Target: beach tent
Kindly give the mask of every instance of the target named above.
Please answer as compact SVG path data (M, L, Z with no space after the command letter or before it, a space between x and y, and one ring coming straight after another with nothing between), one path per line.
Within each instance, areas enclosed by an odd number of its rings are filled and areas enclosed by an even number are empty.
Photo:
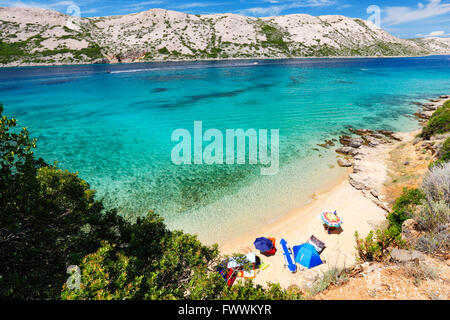
M282 247L283 251L283 255L285 259L285 263L288 268L292 273L296 272L297 268L297 267L294 261L293 262L293 257L292 252L287 243L285 239L281 239L280 244Z
M262 252L266 252L272 249L273 249L273 242L269 239L264 237L260 237L256 239L255 238L254 245L256 249L261 251Z
M318 253L314 247L314 246L308 243L304 243L304 244L298 246L294 246L293 249L295 260L295 261L303 266L307 267L309 269L314 267L323 263Z

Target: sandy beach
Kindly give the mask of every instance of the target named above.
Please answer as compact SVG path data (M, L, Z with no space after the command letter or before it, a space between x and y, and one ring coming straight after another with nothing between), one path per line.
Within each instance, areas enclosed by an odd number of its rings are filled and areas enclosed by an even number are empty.
M261 256L262 260L269 264L268 268L260 272L255 278L255 282L261 284L268 282L278 282L283 287L301 283L305 275L312 278L327 270L336 266L341 267L352 265L355 261L355 249L354 233L357 229L361 234L366 234L372 229L374 224L382 223L385 218L385 211L381 209L355 189L345 180L338 185L329 192L320 195L309 205L294 212L287 217L271 225L266 226L255 232L244 236L221 247L223 253L230 254L236 251L241 252L254 251L253 242L256 237L267 236L276 238L278 251L274 256L268 257ZM290 273L284 266L284 259L279 244L279 240L284 237L291 247L306 242L311 235L314 235L326 244L326 248L320 257L327 261L322 265L308 271L299 271L295 274ZM344 222L342 227L343 231L339 234L328 234L318 218L319 214L327 209L335 209Z
M263 285L268 282L275 282L286 288L294 284L304 288L310 286L313 281L319 278L322 273L334 268L347 268L356 264L355 231L359 232L360 236L364 236L377 227L384 224L386 220L386 213L383 192L383 185L388 176L389 153L401 143L411 142L419 131L410 132L396 133L396 137L402 141L393 141L373 147L363 146L359 149L358 165L363 171L359 174L371 182L370 191L358 190L349 183L349 179L345 177L329 190L315 196L309 204L290 213L271 224L263 226L225 244L219 245L221 252L226 254L255 252L269 267L264 270L258 270L254 282ZM283 253L279 243L282 237L286 240L291 248L306 242L312 234L326 244L326 249L320 254L324 264L308 270L297 264L297 272L293 275L284 265ZM342 232L328 234L319 218L321 212L335 210L343 221ZM254 239L261 236L276 238L277 253L270 257L262 256L253 246ZM349 178L354 170L349 169Z

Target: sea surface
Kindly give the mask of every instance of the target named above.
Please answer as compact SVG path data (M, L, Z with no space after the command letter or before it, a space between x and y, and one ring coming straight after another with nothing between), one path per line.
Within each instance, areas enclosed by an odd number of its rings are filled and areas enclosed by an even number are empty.
M267 224L308 202L313 192L343 175L346 170L337 166L334 148L326 149L316 145L327 139L335 139L349 127L409 131L420 127L412 115L418 107L411 103L450 93L450 55L412 58L246 60L202 62L175 62L132 64L12 68L0 69L0 103L4 104L6 115L18 118L20 126L28 127L32 137L39 139L36 154L50 163L57 161L60 168L75 171L95 189L108 208L117 208L121 214L131 218L142 216L152 210L164 217L169 227L195 233L206 243L223 242L261 224ZM194 121L202 121L204 131L213 127L223 132L227 129L279 129L280 149L280 169L276 175L264 176L260 174L261 165L174 165L171 160L171 152L176 143L171 141L172 131L183 128L193 133Z

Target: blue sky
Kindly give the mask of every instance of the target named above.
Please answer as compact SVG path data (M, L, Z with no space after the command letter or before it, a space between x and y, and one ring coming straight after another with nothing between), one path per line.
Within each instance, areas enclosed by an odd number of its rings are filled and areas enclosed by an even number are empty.
M82 17L117 15L127 14L147 10L153 8L162 8L196 14L233 13L259 17L301 13L316 15L335 14L367 19L374 13L366 13L369 6L380 9L380 27L397 36L404 38L430 36L439 36L450 37L450 0L372 0L368 1L354 0L125 0L39 0L0 0L0 6L19 7L38 7L56 10L66 14L68 7L75 4L80 8Z

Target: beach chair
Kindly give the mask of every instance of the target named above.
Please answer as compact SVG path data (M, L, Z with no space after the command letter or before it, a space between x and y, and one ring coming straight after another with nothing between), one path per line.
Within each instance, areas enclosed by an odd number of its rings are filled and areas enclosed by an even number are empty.
M307 242L313 246L319 254L324 250L326 246L325 243L316 238L314 235L312 235Z

